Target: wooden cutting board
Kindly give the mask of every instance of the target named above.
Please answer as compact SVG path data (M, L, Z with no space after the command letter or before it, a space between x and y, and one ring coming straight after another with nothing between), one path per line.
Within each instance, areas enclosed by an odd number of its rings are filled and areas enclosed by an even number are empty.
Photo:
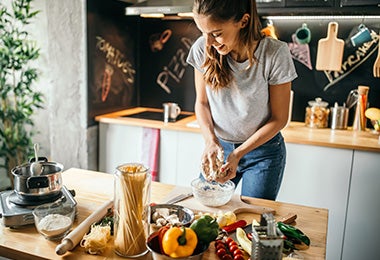
M318 43L317 55L316 62L316 70L326 70L337 71L341 70L344 48L344 41L337 38L338 28L338 22L330 22L328 25L327 38L320 39Z
M212 213L217 213L220 211L224 212L228 211L232 211L236 214L242 213L246 213L261 214L265 212L270 212L274 214L276 213L274 209L268 207L264 207L252 204L250 202L248 197L244 197L244 202L239 194L234 194L231 199L228 203L222 206L218 207L213 207L205 206L194 197L190 197L182 201L175 203L175 204L183 206L189 208L195 212ZM191 189L187 189L183 187L180 189L175 188L168 196L167 199L171 198L182 193L186 193L191 192Z

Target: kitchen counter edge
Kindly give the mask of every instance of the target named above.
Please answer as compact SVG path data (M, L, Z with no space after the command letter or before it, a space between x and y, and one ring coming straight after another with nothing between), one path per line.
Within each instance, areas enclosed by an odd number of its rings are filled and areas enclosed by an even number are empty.
M343 130L333 130L329 128L307 128L303 122L291 122L281 131L287 144L288 143L311 145L345 149L349 149L374 152L380 152L380 138L378 133L374 133L372 129L366 129L366 131L355 131L350 128ZM95 120L102 123L127 125L143 127L156 128L165 130L182 131L200 133L199 127L196 127L196 116L191 112L181 112L190 116L175 122L165 123L161 121L126 117L125 116L134 114L146 111L161 112L162 109L138 107L128 109L101 115L95 117Z

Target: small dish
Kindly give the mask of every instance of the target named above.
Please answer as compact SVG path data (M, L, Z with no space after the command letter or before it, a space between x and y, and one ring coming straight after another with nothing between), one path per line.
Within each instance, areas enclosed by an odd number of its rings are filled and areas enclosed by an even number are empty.
M75 206L69 205L62 202L45 204L35 207L33 213L35 225L39 233L49 240L57 240L63 238L70 230L74 221L75 217L76 210Z

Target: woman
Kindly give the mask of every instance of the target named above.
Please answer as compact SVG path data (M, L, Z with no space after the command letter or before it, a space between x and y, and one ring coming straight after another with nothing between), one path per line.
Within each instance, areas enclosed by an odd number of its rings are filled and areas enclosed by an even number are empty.
M242 195L253 197L275 200L279 190L285 166L286 152L284 141L280 131L287 123L288 117L291 83L297 76L291 56L286 43L262 35L260 22L257 12L255 0L195 0L193 10L194 20L202 35L193 45L190 50L187 62L195 68L195 85L196 91L195 112L206 144L202 161L203 171L206 178L210 177L208 171L217 173L212 179L222 183L230 179L236 184L242 179ZM218 154L223 151L225 162L218 173Z

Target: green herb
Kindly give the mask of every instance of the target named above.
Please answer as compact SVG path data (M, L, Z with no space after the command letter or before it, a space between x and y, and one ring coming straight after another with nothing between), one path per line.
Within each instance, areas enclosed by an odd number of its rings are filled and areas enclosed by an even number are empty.
M31 4L33 0L11 0L8 5L4 5L2 0L0 3L0 158L0 162L4 162L0 167L5 169L9 175L13 186L13 179L11 175L11 169L26 162L33 154L33 146L32 137L35 133L33 130L34 123L32 118L38 108L42 108L43 102L42 93L34 90L33 85L37 80L39 76L38 70L32 67L34 62L40 55L36 42L31 39L29 33L26 28L40 11L33 11Z

